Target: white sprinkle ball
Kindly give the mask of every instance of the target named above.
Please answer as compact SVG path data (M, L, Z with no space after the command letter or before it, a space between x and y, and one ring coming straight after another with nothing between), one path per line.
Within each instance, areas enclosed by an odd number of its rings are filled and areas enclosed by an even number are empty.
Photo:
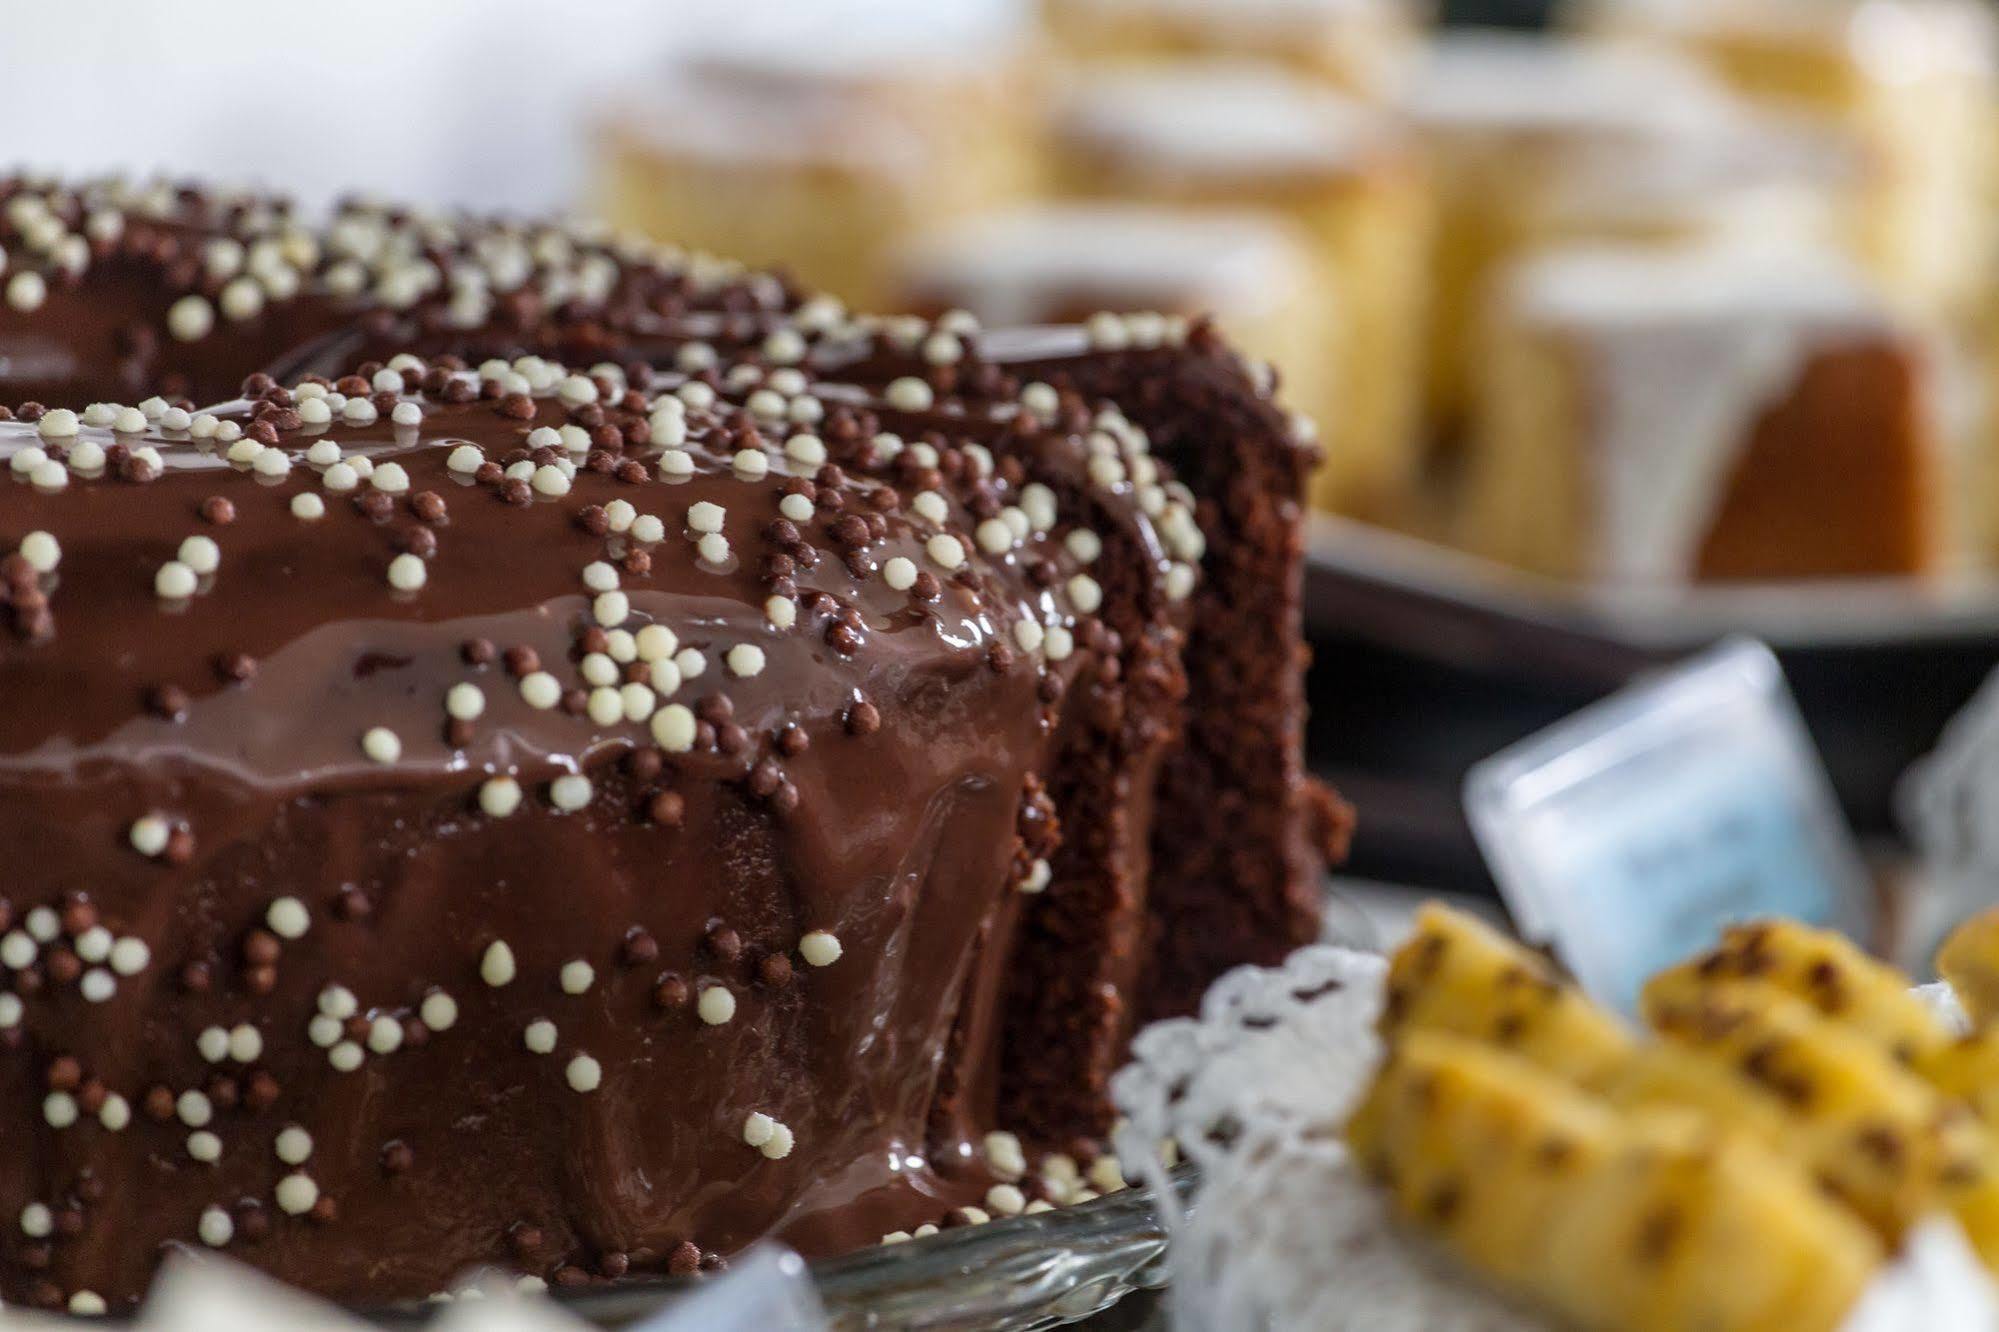
M621 591L612 590L600 593L592 600L592 616L600 626L614 628L624 623L630 616L630 604L628 596Z
M737 644L729 649L725 657L726 664L734 675L747 678L759 675L766 666L766 657L763 649L753 644Z
M709 564L718 565L726 563L731 557L731 546L726 537L719 533L708 533L701 536L696 544L698 554L701 560Z
M167 319L168 330L175 339L186 342L196 341L208 334L214 326L215 316L213 308L202 296L190 294L181 298L170 307Z
M565 774L551 782L549 789L549 799L556 808L565 812L574 812L588 805L592 797L592 784L588 778L580 774Z
M1024 1194L1016 1185L1009 1183L999 1183L991 1187L985 1196L986 1205L995 1215L1010 1216L1019 1215L1024 1211L1027 1200Z
M523 1033L523 1041L525 1046L531 1053L540 1054L552 1053L558 1044L558 1031L554 1023L545 1019L539 1019L528 1024Z
M407 472L400 464L393 462L384 462L372 470L370 478L373 488L391 494L403 494L409 489L409 478Z
M677 637L671 629L661 624L649 624L637 631L634 637L634 643L638 659L650 663L655 663L671 658L678 648Z
M177 559L199 575L213 574L218 569L220 560L220 547L211 537L197 534L187 537L178 548Z
M783 517L795 523L803 523L811 520L816 512L814 502L799 493L792 493L784 496L779 502L779 511Z
M598 1090L602 1080L602 1067L596 1059L586 1054L579 1054L570 1060L565 1069L565 1078L572 1090L585 1094Z
M947 571L956 571L964 566L966 557L963 545L957 538L947 533L937 533L928 539L925 546L926 553L933 562Z
M812 967L830 966L842 957L843 947L836 935L824 930L813 930L800 937L798 948L801 956Z
M732 467L739 476L748 480L762 479L768 473L769 463L768 455L757 449L743 449L733 454Z
M404 1033L401 1023L391 1016L377 1016L370 1025L367 1039L368 1049L379 1055L387 1055L395 1052L403 1043Z
M455 1025L459 1014L458 1005L452 996L442 991L434 991L425 997L419 1009L419 1018L430 1031L437 1032L447 1031Z
M319 495L309 492L302 492L292 497L289 507L293 516L304 521L316 521L325 515L325 503Z
M727 511L721 506L708 501L700 501L689 507L687 515L687 524L690 530L703 533L717 533L722 530Z
M193 596L198 586L198 576L194 570L180 560L172 560L162 565L155 575L154 590L159 597L169 600L183 600Z
M592 722L599 726L614 725L623 719L623 705L619 690L607 686L599 686L590 693L586 701L586 714Z
M1024 1150L1017 1135L1003 1130L987 1132L983 1139L984 1155L989 1166L1004 1180L1011 1181L1021 1179L1027 1173L1027 1162Z
M933 406L934 396L930 386L921 379L905 376L896 379L889 384L886 391L886 398L889 405L897 410L914 412L927 411Z
M281 1129L274 1139L274 1152L278 1159L285 1164L295 1166L302 1165L312 1154L314 1145L311 1135L303 1128L294 1124Z
M366 731L361 738L361 748L366 757L377 764L390 765L398 761L402 753L402 744L395 732L386 727L376 726Z
M266 910L266 921L273 932L283 939L295 940L304 936L310 928L310 912L298 897L288 895L275 899Z
M57 565L62 563L62 546L47 532L37 531L20 538L20 556L36 574L54 574Z
M312 1210L319 1199L319 1188L311 1178L301 1173L293 1173L280 1180L274 1191L274 1198L280 1209L289 1215L302 1215Z
M476 471L485 461L485 456L478 446L467 443L456 446L447 457L446 464L451 471L468 474Z
M462 721L474 721L484 713L486 701L484 691L477 685L468 681L455 684L447 692L445 699L445 710L450 717Z
M1003 520L996 517L981 521L975 531L974 537L981 550L996 555L1004 553L1012 548L1014 541L1013 529Z
M641 544L656 544L664 540L666 532L663 520L652 514L640 514L630 524L630 537Z
M560 684L553 675L545 671L535 671L523 677L520 682L519 689L522 698L529 706L538 710L547 710L555 707L560 700L562 691Z
M234 1223L229 1213L222 1207L212 1205L204 1209L198 1221L197 1232L201 1241L208 1246L218 1248L228 1245L234 1237Z
M697 723L693 712L683 704L667 704L652 715L650 726L652 735L661 748L672 753L685 753L691 750L695 741Z
M390 563L388 569L388 583L398 591L411 592L421 589L427 581L427 568L420 556L406 552L395 557Z
M353 491L359 485L360 474L351 461L341 461L328 467L322 475L322 481L327 490L339 493Z
M150 947L144 940L131 936L126 936L117 939L112 946L107 959L113 971L120 976L130 977L142 972L150 965Z
M697 1003L697 1012L703 1022L710 1025L720 1025L728 1023L734 1017L737 1006L735 996L725 985L715 984L702 990Z
M478 801L481 811L492 817L504 818L515 812L522 801L522 790L517 780L510 776L503 775L490 778L480 786Z
M883 577L888 586L894 591L906 591L914 585L919 572L914 562L905 557L895 556L886 561L883 567Z
M516 964L512 950L505 941L495 940L487 948L482 956L480 967L481 978L489 986L497 988L511 983L516 977Z
M90 963L97 963L105 961L112 947L112 936L110 931L101 925L94 925L75 938L74 949L80 959Z
M35 940L23 930L13 930L0 939L0 963L18 971L32 965L39 954L39 949Z

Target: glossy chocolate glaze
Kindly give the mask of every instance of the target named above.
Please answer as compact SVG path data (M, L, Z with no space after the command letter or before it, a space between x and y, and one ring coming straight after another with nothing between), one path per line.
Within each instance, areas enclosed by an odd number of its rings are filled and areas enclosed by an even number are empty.
M959 485L941 485L979 587L945 578L928 604L851 569L830 529L842 516L882 514L862 567L903 555L938 573L923 541L939 525L876 501L910 486L821 475L816 521L796 525L820 558L793 576L804 605L790 630L768 623L760 562L792 464L751 482L698 437L691 478L629 482L582 467L569 494L515 506L445 463L469 439L497 460L567 413L549 397L525 420L412 394L424 423L282 432L292 471L272 482L208 442L84 429L79 440L159 449L165 470L152 482L77 475L57 494L14 477L0 492L3 530L53 532L62 563L40 580L54 633L3 648L10 707L0 713L0 837L38 846L36 869L7 901L13 926L44 905L80 924L39 947L5 1064L7 1091L36 1144L0 1180L0 1215L40 1201L66 1220L54 1237L12 1237L0 1287L19 1300L84 1289L119 1298L140 1290L161 1242L193 1242L206 1207L232 1212L231 1252L304 1286L353 1300L422 1295L482 1261L541 1274L664 1267L682 1242L723 1254L775 1228L813 1252L846 1249L966 1200L926 1164L940 1152L962 1177L991 1105L934 1119L948 1036L967 998L993 995L1011 930L1022 788L1055 743L1045 678L1067 681L1092 655L994 654L1020 620L1086 620L1023 570L1045 556L1071 572L1060 526L996 559L977 555ZM502 662L468 664L467 640L532 650L569 687L592 607L580 570L637 547L651 556L647 575L623 577L633 620L667 625L709 662L673 701L724 700L745 747L659 756L646 727L529 708ZM401 1047L343 1074L307 1035L320 993L336 983L405 1032ZM378 517L325 486L301 450L320 434L409 480ZM97 1004L81 997L76 937L97 924L148 944L150 964ZM335 1214L297 1219L274 1206L276 1133L294 1123L312 1135L306 1173ZM157 597L153 572L196 532L220 545L220 569L185 603ZM190 1123L147 1114L158 1088L209 1096L220 1161L190 1159ZM37 1109L64 1086L88 1106L115 1092L134 1109L128 1128L52 1127ZM618 498L671 521L656 546L583 530L578 514ZM690 505L722 504L732 562L702 563L683 525ZM185 864L133 850L126 830L156 812L192 834ZM656 996L675 980L736 995L734 1019L716 1027ZM383 572L419 527L437 538L422 589L397 593ZM1135 549L1158 544L1130 499L1105 493L1088 512ZM469 733L447 738L443 696L458 681L481 684L488 705ZM209 1063L196 1047L204 1029L257 1030L258 1058ZM797 1146L774 1161L742 1141L753 1110L788 1125ZM281 896L298 896L312 919L303 938L275 941L263 917ZM1058 476L1074 439L1016 431L1012 446ZM509 818L480 812L479 783L512 773L528 794ZM546 783L569 771L590 775L594 798L575 813L552 808ZM998 1021L989 1012L952 1060L994 1069ZM512 947L519 976L501 989L480 980L481 956L496 939ZM796 951L808 929L839 936L842 961L813 968ZM401 737L401 758L386 767L362 753L361 733L378 725ZM440 990L458 1006L450 1030L423 1033L415 1015ZM823 633L850 606L864 625L855 651L839 652ZM796 807L757 796L757 767L779 765ZM768 654L759 675L733 676L723 655L746 642ZM572 1091L564 1068L579 1053L602 1066L598 1090ZM542 1018L561 1032L553 1054L530 1054L521 1033ZM0 455L50 443L16 422L0 426ZM597 973L584 995L564 994L557 972L579 958ZM178 721L146 708L164 685L187 692ZM646 814L660 790L682 797L677 828ZM288 507L301 491L324 495L326 516L308 523ZM444 520L425 524L411 510L424 491L444 499ZM240 653L256 664L241 684L216 669ZM211 497L232 502L226 526L203 521ZM882 724L854 734L862 700Z
M1184 1010L1216 973L1308 938L1327 810L1299 768L1298 499L1309 454L1246 367L1205 328L1144 318L1097 331L983 335L958 322L860 321L769 276L587 233L353 205L309 228L272 200L0 181L0 241L42 299L0 304L0 399L136 402L145 392L219 399L260 368L218 423L155 398L143 433L41 437L37 405L0 424L0 455L72 449L60 492L10 466L0 488L0 554L42 529L62 543L53 572L0 563L0 845L35 849L0 906L0 1108L31 1144L0 1178L0 1296L48 1305L130 1301L165 1244L211 1244L305 1286L364 1303L429 1293L481 1262L563 1284L701 1267L773 1230L814 1254L848 1249L985 1199L987 1129L1088 1158L1109 1117L1104 1083L1143 1014ZM706 669L593 722L585 650L623 657L582 578L593 559L618 567L627 625L668 624ZM191 534L214 538L221 564L184 603L162 601L153 580ZM331 492L306 447L324 437L407 485ZM665 474L657 398L685 394L689 476ZM696 501L721 505L728 556L702 563L685 526ZM695 708L692 746L663 754L645 706ZM530 352L597 367L586 387L537 362L462 364ZM517 677L539 666L559 680L557 707L530 707ZM174 309L197 296L219 315L200 336L179 337ZM484 691L476 721L447 718L445 691L468 681ZM274 442L291 467L260 475L236 430ZM784 1126L788 1154L744 1141L753 1111ZM525 454L531 429L568 425L592 436ZM496 941L511 949L514 979L494 987L480 973ZM699 993L721 986L737 1001L727 1022L703 1021ZM832 467L787 459L788 437L822 439ZM399 554L422 563L423 586L396 592L387 572ZM255 311L220 312L247 274L265 287ZM475 477L446 461L468 439L491 463ZM839 960L810 965L807 932L836 935ZM305 396L331 391L332 423L305 427ZM518 809L488 801L496 773L518 779ZM733 673L727 648L761 646L762 670ZM402 349L441 360L371 380ZM962 572L927 544L941 526L960 543ZM663 519L659 540L635 540L632 512ZM768 477L736 474L742 448L768 459ZM374 420L347 421L340 399L366 396ZM362 749L372 727L395 734L398 753ZM320 495L324 517L295 516L296 494ZM502 472L542 468L550 494Z

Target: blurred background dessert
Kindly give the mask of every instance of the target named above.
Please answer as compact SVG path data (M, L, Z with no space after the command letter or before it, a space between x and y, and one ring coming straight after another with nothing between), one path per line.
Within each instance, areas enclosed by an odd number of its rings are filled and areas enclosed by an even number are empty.
M913 30L899 35L814 24L764 43L720 42L690 51L665 73L639 80L604 112L600 134L601 211L619 226L763 266L782 264L803 280L864 308L882 307L892 291L888 274L900 240L966 215L1024 197L1037 174L1029 120L1036 102L1027 65L1006 50L975 50Z
M1379 95L1392 86L1418 43L1426 13L1415 0L1240 0L1226 4L1207 0L1042 0L1040 12L1046 29L1065 50L1091 62L1134 62L1192 57L1246 57L1293 69L1307 76L1364 95Z
M1415 143L1394 115L1285 69L1236 61L1198 60L1077 71L1057 100L1049 131L1050 188L1064 197L1143 200L1187 211L1252 208L1295 223L1327 285L1319 318L1336 330L1336 341L1317 346L1312 361L1272 359L1290 369L1290 400L1318 420L1326 454L1314 497L1325 508L1388 519L1406 511L1418 479L1418 401L1431 205Z
M1574 11L1586 28L1690 56L1760 108L1830 132L1850 145L1855 169L1844 186L1844 221L1848 240L1894 297L1917 309L1964 317L1975 314L1989 269L1995 37L1991 9L1980 0L1579 0Z
M1474 441L1467 466L1464 536L1472 550L1555 577L1628 581L1915 574L1934 569L1943 546L1943 448L1926 349L1848 264L1800 249L1716 244L1667 250L1576 245L1549 247L1507 270L1479 349Z

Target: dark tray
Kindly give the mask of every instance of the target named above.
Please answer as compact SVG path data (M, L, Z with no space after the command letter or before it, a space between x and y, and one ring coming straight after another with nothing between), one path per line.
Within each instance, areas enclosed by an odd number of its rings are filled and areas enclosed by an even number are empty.
M1362 811L1351 867L1356 874L1432 887L1492 891L1462 812L1460 786L1469 765L1654 669L1739 632L1762 638L1777 651L1855 832L1872 842L1897 836L1893 792L1903 770L1933 745L1941 727L1999 662L1999 580L1970 573L1931 580L1878 580L1695 588L1639 594L1552 584L1405 536L1331 518L1315 518L1311 534L1306 594L1307 633L1311 641L1309 760Z

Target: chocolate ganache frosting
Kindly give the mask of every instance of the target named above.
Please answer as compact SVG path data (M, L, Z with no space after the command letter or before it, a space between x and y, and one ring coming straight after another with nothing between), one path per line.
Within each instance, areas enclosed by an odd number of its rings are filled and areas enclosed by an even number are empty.
M1311 452L1258 375L1201 325L1141 316L1026 337L987 336L968 320L869 320L739 268L552 229L431 222L354 207L317 233L256 202L124 192L120 226L95 221L111 196L14 184L0 201L45 301L0 318L0 383L62 387L85 406L0 408L0 841L21 859L0 904L0 1112L23 1146L0 1176L0 1298L87 1312L130 1305L168 1245L216 1248L307 1288L357 1303L426 1296L482 1265L561 1285L705 1268L766 1233L817 1255L1119 1188L1103 1087L1137 1021L1187 1009L1214 975L1311 937L1316 876L1346 814L1301 773L1298 501ZM300 290L258 309L242 345L171 332L188 295L227 302L231 254L194 276L173 257L223 239L245 253L288 243ZM207 410L185 396L249 365L270 367Z

